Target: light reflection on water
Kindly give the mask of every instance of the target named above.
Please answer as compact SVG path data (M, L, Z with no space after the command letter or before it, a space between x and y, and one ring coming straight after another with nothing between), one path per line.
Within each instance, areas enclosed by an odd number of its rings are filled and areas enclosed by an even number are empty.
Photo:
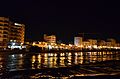
M67 52L65 53L46 53L30 54L14 54L10 55L0 54L0 74L2 74L5 70L12 71L16 70L29 69L37 69L52 68L65 67L77 64L83 64L87 63L100 61L113 60L120 60L120 57L116 54L116 56L114 53L119 53L117 52L86 52L86 55L85 52L76 52L70 53L72 52ZM114 55L112 55L113 53Z

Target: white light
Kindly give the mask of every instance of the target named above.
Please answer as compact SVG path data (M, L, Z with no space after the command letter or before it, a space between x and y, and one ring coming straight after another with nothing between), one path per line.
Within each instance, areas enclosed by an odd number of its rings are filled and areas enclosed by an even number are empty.
M45 52L44 56L47 57L47 54Z
M33 47L35 44L35 42L33 42Z
M13 23L15 24L13 25L22 26L22 24L17 23Z
M13 40L10 40L11 43Z
M70 47L73 47L71 46L73 45L69 44Z
M11 46L11 49L17 48L22 49L21 46Z
M26 48L26 46L22 46L22 48Z
M77 56L77 53L74 54Z
M16 55L12 55L13 59L15 56Z
M16 43L12 43L12 46L16 45L14 44Z
M91 49L93 47L89 46L87 47Z
M52 52L51 55L52 56L53 56Z
M92 47L97 49L97 45L95 45Z
M68 54L71 55L71 53Z
M47 48L52 49L52 46L50 45L47 46L49 47Z
M56 52L54 55L55 56L57 56Z
M76 47L81 47L82 49L83 45L81 45Z
M11 48L9 45L8 48Z
M16 42L16 40L13 41Z
M39 54L38 57L39 58L42 56Z
M62 53L61 52L60 56L64 56L66 54Z
M54 47L57 48L58 48L58 46Z

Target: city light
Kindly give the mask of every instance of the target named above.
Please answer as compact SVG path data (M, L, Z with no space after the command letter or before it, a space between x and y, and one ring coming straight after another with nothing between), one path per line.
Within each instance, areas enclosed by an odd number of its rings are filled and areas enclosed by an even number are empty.
M96 1L91 0L85 1L87 0L71 0L67 1L67 0L62 1L57 0L53 1L51 0L47 1L43 0L5 0L1 0L0 3L0 42L0 79L58 79L84 79L88 78L103 79L120 79L120 11L119 13L120 6L120 2L116 0L108 0L110 1L104 0L105 1L99 0L94 0Z
M17 23L13 23L18 26L22 26L22 24Z

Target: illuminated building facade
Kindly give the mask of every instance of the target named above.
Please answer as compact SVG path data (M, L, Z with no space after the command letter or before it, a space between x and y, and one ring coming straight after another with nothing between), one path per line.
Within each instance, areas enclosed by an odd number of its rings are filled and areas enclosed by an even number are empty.
M24 39L25 29L25 25L24 24L14 23L11 25L10 36L10 41L13 41L19 43L24 43Z
M93 45L97 45L97 40L93 39L88 39L89 42L91 46Z
M9 34L10 26L9 28L10 24L9 26L10 22L9 24L9 18L1 17L0 18L0 48L5 48L6 47L9 40Z
M103 40L101 40L98 42L98 46L105 46L106 44L107 43Z
M83 39L83 37L74 37L74 45L78 46L82 45Z
M85 48L88 48L86 47L90 46L90 42L88 41L83 41L83 43L82 43Z
M52 43L56 43L56 36L54 35L46 36L48 35L44 34L44 38L45 42Z
M7 47L10 42L14 42L19 43L19 44L24 43L24 38L25 30L25 26L26 25L22 24L11 22L9 18L4 17L0 17L0 48L7 48Z
M107 41L111 43L111 46L116 46L116 40L111 38L112 39L107 39Z

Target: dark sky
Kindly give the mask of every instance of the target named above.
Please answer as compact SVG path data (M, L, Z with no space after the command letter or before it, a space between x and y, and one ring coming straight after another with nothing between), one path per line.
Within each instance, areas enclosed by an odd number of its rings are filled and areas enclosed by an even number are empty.
M23 23L26 25L26 37L27 39L40 40L44 37L43 36L44 33L49 34L54 34L57 36L58 40L62 40L63 42L72 41L74 36L78 33L84 32L87 33L95 33L103 35L103 37L106 35L117 38L118 40L120 37L120 28L119 30L120 22L120 7L119 2L111 0L113 1L108 0L110 1L103 0L105 1L99 0L77 0L79 1L74 0L70 1L71 0L65 1L67 0L60 1L62 0L54 0L56 1L50 0L2 0L0 2L0 16L9 16L10 18L14 18L13 20L18 22Z

